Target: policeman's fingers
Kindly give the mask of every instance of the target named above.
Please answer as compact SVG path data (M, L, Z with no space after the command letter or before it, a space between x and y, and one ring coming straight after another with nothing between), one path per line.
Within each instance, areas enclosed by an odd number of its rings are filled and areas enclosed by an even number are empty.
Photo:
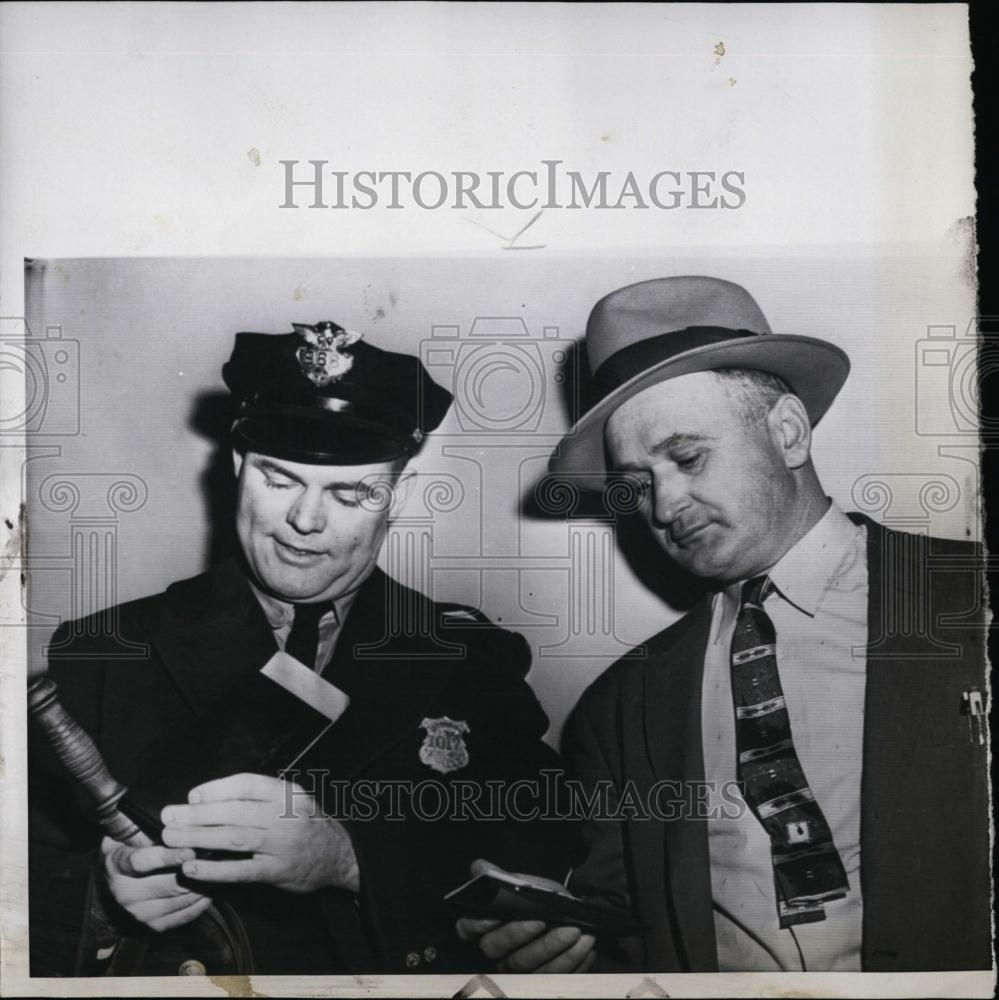
M136 829L135 833L131 836L128 847L144 847L153 845L154 841L140 830ZM108 836L104 836L100 844L102 852L106 853L118 846L120 842L114 840Z
M184 909L208 897L177 885L176 889L168 887L161 895L130 899L120 903L133 917L148 925L155 920L167 915Z
M137 848L115 842L105 838L101 846L105 870L109 877L117 875L133 878L145 877L155 872L177 867L194 856L194 852L187 847L172 847L157 845Z
M469 941L478 939L482 935L495 928L502 922L498 919L481 919L462 917L456 921L456 933L460 940Z
M596 954L594 950L595 938L591 935L584 934L565 952L535 970L541 973L568 973L585 971L591 966Z
M116 902L136 919L148 924L151 920L180 909L208 897L180 885L174 875L158 875L140 879L117 878L109 880L108 887Z
M559 927L551 930L542 936L506 955L498 965L499 971L516 973L531 972L539 970L555 960L561 959L582 937L581 929L574 927ZM573 968L583 956L572 961Z
M242 773L204 783L190 790L187 801L192 804L215 801L234 800L274 801L284 799L286 782L275 777L252 773Z
M148 922L148 926L155 931L162 932L182 926L194 920L207 910L212 904L212 899L194 894L190 894L194 901L178 909L154 918Z
M165 828L226 825L266 827L275 825L283 818L288 818L293 814L283 801L255 801L230 799L191 805L174 804L163 808L160 818Z
M544 922L536 920L514 921L504 923L495 929L484 934L480 942L480 948L486 956L492 959L499 959L537 938L545 932L547 926Z
M214 850L223 850L254 853L263 850L268 838L264 829L244 826L221 826L169 826L164 828L163 835L164 843L178 849L191 848ZM193 860L193 851L188 850L188 857L182 860Z
M226 861L209 861L201 859L185 862L182 869L185 876L201 881L225 883L273 882L273 873L264 856L258 855L251 859Z
M323 824L311 831L316 837L303 838L303 831L294 823L285 822L283 826L276 824L269 828L238 825L200 826L169 826L164 828L163 841L172 847L230 851L264 855L285 860L303 860L303 851L328 859L338 858L343 862L353 861L355 856L349 834L333 821L325 819L314 821L298 820Z
M185 875L196 880L223 883L265 883L290 892L299 893L310 891L313 885L311 878L312 871L311 866L304 867L288 863L287 859L271 855L257 854L251 859L232 861L207 861L200 859L185 864L182 869Z

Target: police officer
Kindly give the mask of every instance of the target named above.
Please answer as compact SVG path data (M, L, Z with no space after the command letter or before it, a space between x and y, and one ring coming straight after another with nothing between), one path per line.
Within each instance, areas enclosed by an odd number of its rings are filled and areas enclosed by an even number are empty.
M464 880L475 857L489 857L509 868L562 876L564 829L556 823L515 822L495 804L468 804L490 780L494 789L557 766L556 754L541 741L548 720L524 679L530 664L527 643L470 608L440 605L390 579L375 566L384 538L415 482L409 461L443 418L452 399L414 356L386 351L329 321L281 335L240 333L222 375L239 408L232 430L238 556L157 595L120 606L115 616L65 624L53 638L49 668L67 708L94 739L112 773L131 790L137 815L146 809L148 842L132 847L102 836L72 783L39 739L31 746L31 956L34 975L149 972L124 960L122 940L164 941L185 931L222 899L235 906L249 939L254 971L272 973L449 971L482 969L482 956L457 939L444 894ZM295 741L300 720L316 707L334 722ZM109 655L119 637L149 650L125 660ZM274 700L247 710L247 696L263 684ZM297 696L286 718L284 695L260 680L262 674ZM263 743L281 745L284 757L260 755ZM118 620L118 635L101 634L100 621Z

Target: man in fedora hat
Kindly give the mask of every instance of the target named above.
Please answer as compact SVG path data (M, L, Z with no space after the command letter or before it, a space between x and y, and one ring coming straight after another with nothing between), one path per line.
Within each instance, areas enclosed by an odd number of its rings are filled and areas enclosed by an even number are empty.
M559 759L541 740L548 721L525 679L530 657L525 639L496 627L475 608L438 604L390 579L375 566L383 540L414 481L409 461L444 417L452 399L413 356L381 349L328 321L283 335L240 333L222 374L238 408L232 428L232 458L238 483L235 514L238 554L199 577L173 584L167 591L59 628L50 646L50 671L65 707L93 739L112 775L129 790L118 806L145 831L138 844L103 838L92 809L37 732L31 746L31 962L33 975L225 973L235 953L256 973L430 972L482 969L482 956L457 938L444 894L460 882L474 857L497 852L510 867L531 866L564 876L560 827L527 823L469 822L467 790L535 778ZM191 934L224 904L239 917L242 932L225 937Z
M630 912L648 928L644 934L597 943L580 929L523 922L461 921L458 930L509 971L643 970L666 971L878 971L988 968L991 964L986 694L980 564L972 545L896 532L842 509L826 495L810 457L812 431L847 378L849 359L833 344L798 335L774 335L754 299L738 284L695 275L646 281L612 292L592 309L586 338L599 400L567 435L552 459L551 470L596 489L610 476L624 476L642 495L642 512L654 537L673 563L709 584L711 592L690 613L645 643L645 655L621 658L584 693L566 729L566 762L589 791L609 787L612 807L627 791L629 809L585 823L586 855L570 879L573 892Z

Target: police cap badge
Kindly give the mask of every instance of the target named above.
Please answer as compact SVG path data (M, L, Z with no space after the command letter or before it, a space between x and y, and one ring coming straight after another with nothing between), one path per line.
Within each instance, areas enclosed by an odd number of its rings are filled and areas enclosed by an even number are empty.
M297 349L296 356L307 378L317 387L321 387L346 375L353 366L353 357L343 349L361 339L361 334L339 328L329 320L315 325L293 324L294 329L305 342Z

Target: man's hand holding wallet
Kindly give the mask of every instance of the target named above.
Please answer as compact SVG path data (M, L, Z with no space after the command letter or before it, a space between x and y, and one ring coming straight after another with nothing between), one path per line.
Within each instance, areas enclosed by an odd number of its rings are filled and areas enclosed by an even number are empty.
M473 914L459 918L455 928L460 939L468 941L478 940L480 950L489 958L497 962L499 971L514 973L572 973L589 971L596 958L594 947L597 935L618 935L640 933L641 925L631 917L588 902L572 895L559 883L538 876L507 872L480 858L471 865L472 879L448 894L447 898L456 906Z

